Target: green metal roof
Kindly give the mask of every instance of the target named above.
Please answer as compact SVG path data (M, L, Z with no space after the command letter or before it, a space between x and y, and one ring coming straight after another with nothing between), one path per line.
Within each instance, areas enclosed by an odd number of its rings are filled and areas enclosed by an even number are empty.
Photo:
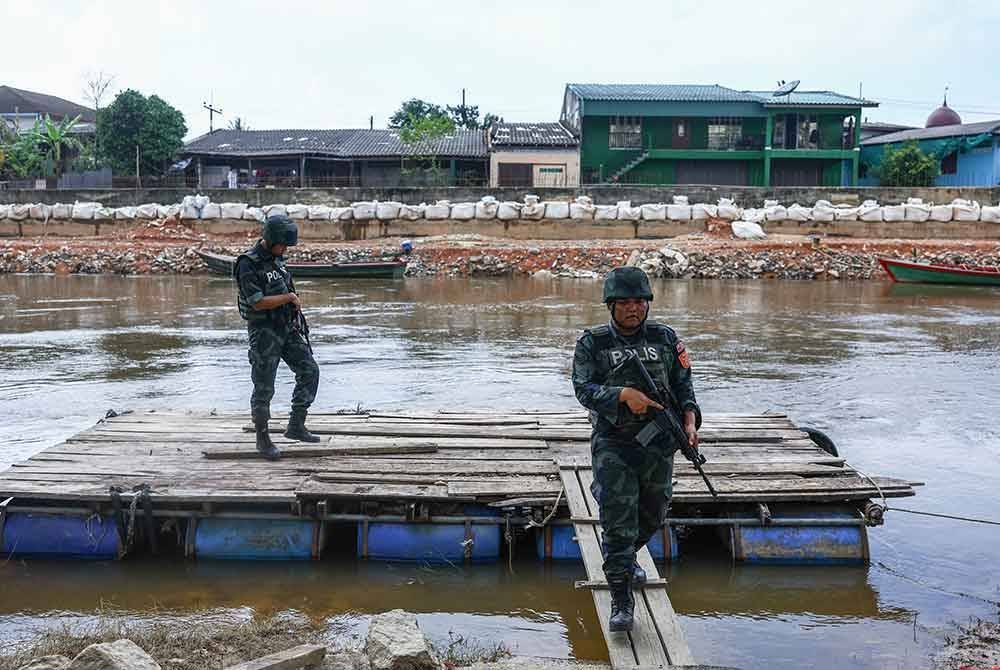
M682 102L761 102L758 97L748 92L743 92L717 85L609 84L568 84L568 88L584 100L619 101Z
M795 91L788 95L776 96L770 91L747 91L757 97L766 106L825 106L876 107L879 103L869 100L845 95L830 91Z

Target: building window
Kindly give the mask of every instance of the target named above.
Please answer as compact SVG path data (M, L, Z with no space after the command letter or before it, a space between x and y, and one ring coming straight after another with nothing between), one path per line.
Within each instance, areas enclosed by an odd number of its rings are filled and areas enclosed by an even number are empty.
M958 152L952 152L944 157L941 161L940 169L942 175L957 174L957 166Z
M735 149L741 146L742 138L742 118L719 117L709 119L708 126L708 149L723 150Z
M818 149L820 141L818 119L817 115L810 115L800 114L798 117L798 127L797 144L796 148L801 149Z
M641 148L642 144L641 137L642 132L641 117L635 116L613 116L609 118L609 148L617 148L634 149Z

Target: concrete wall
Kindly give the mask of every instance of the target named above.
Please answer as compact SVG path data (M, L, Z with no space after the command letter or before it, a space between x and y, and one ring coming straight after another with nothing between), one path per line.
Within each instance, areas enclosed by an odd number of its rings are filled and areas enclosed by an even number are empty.
M398 201L413 204L446 199L455 202L478 201L483 195L492 195L501 200L523 200L524 194L535 193L545 200L571 199L579 195L590 195L597 204L613 204L621 200L630 200L636 204L672 201L673 195L687 195L691 203L702 202L714 203L721 197L732 197L743 207L762 206L764 199L775 199L786 205L796 202L809 206L821 198L837 203L859 204L866 199L874 199L883 204L896 204L912 197L923 198L925 202L947 203L956 198L975 200L983 204L996 204L1000 199L1000 187L965 187L903 188L881 187L755 187L692 185L658 186L619 186L601 185L572 188L507 188L423 187L391 188L273 189L209 189L201 191L215 202L243 202L256 206L281 203L326 204L344 205L363 200ZM172 204L196 192L188 189L76 190L26 190L0 190L0 203L71 203L75 201L96 201L110 207L155 203Z
M572 187L580 185L580 157L579 150L551 149L553 150L515 151L498 150L491 153L490 176L490 183L492 187L496 188L499 176L499 163L526 163L534 165L534 183L539 183L538 167L553 166L563 166L565 170L565 185Z

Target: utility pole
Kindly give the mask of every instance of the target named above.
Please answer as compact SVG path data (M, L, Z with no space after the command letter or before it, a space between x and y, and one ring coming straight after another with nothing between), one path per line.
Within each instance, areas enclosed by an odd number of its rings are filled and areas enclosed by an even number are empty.
M210 117L210 133L213 132L213 128L214 114L222 114L222 110L213 107L213 105L205 102L203 102L203 108L209 111Z

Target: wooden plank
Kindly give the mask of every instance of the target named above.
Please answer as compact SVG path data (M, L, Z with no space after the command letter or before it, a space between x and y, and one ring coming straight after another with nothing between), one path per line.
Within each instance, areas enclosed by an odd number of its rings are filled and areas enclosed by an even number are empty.
M575 589L609 589L609 585L607 581L601 580L594 581L588 580L577 580L574 584ZM660 578L655 579L648 579L643 588L666 588L668 584L667 580Z
M346 447L314 447L286 448L281 450L281 458L313 458L319 456L355 455L420 454L435 453L438 449L434 444L414 445L378 446ZM203 458L220 460L233 459L261 459L265 457L255 450L243 449L238 450L226 449L206 450L202 452Z
M318 668L327 654L325 645L304 644L279 652L275 653L253 660L230 666L225 670L297 670L301 668Z
M349 484L307 480L296 489L295 494L303 498L347 498L370 499L401 499L444 500L473 500L473 498L463 498L449 495L448 486L438 485L375 483L367 483Z
M557 494L562 488L562 484L559 480L551 481L541 477L499 477L488 480L476 481L454 481L448 483L447 488L450 495L455 496L490 497L513 497L518 496L523 497L550 494Z

